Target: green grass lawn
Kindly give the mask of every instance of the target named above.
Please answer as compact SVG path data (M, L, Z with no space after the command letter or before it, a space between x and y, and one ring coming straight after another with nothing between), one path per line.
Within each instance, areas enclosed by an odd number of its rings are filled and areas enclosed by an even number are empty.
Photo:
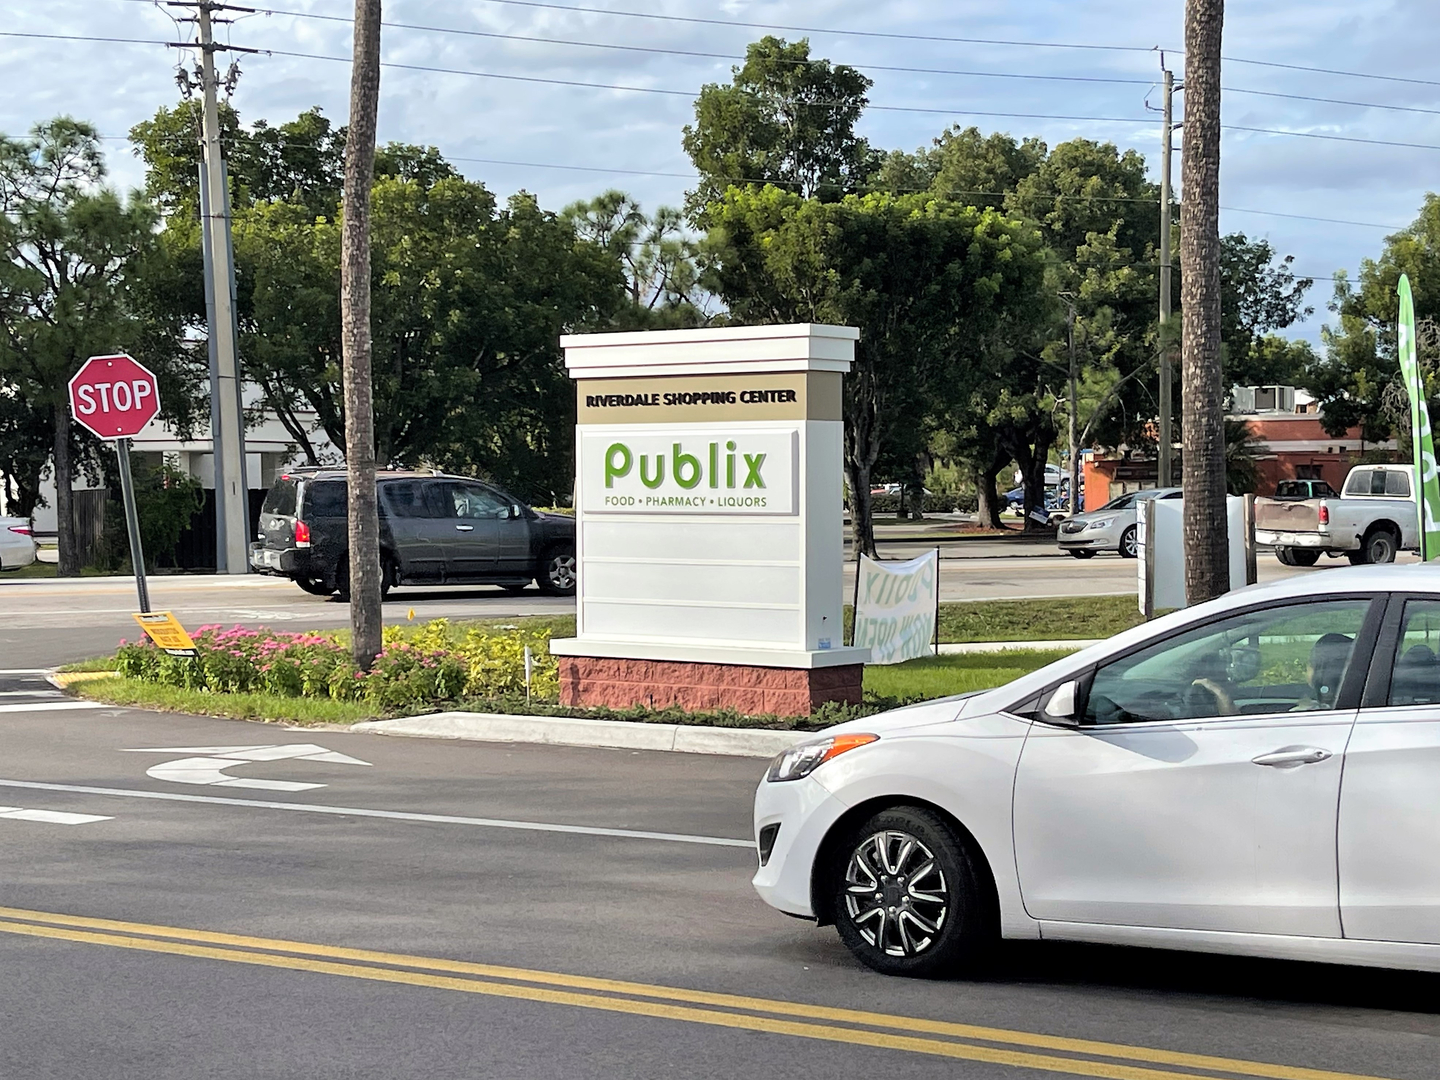
M866 694L904 702L929 699L1002 685L1068 655L1068 651L1015 650L1000 653L949 655L922 658L895 665L866 667L864 683Z
M111 705L234 719L303 724L351 724L376 717L376 709L364 703L342 702L325 699L291 697L262 693L222 693L173 687L121 677L83 682L73 688L83 698Z

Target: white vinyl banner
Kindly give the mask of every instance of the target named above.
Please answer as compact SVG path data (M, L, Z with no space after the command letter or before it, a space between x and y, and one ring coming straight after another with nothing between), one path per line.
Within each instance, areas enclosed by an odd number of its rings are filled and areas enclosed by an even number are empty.
M854 623L853 645L871 648L871 664L892 664L933 654L932 642L935 635L938 595L938 550L921 557L900 563L877 562L862 554L859 564Z

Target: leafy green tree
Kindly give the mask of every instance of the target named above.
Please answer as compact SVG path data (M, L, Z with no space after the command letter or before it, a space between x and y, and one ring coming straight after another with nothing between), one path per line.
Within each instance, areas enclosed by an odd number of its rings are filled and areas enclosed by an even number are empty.
M1337 437L1358 424L1366 440L1386 439L1395 425L1385 401L1386 388L1400 380L1396 353L1397 289L1400 273L1409 275L1418 321L1440 318L1440 195L1428 193L1416 220L1407 228L1386 238L1379 258L1362 260L1358 281L1352 284L1344 274L1337 275L1331 311L1338 315L1338 326L1327 328L1323 338L1326 353L1306 370L1304 384L1322 406L1322 420L1328 433ZM1426 393L1432 417L1438 414L1433 380Z
M957 126L948 129L928 147L919 149L913 154L895 151L886 156L874 178L874 186L900 194L916 191L927 191L939 197L969 205L1000 209L1021 180L1033 174L1046 158L1046 145L1038 139L1028 139L1018 142L1008 134L996 132L986 135L973 126L962 129Z
M686 233L681 212L671 207L659 207L653 216L646 215L639 203L624 192L611 189L590 200L577 201L564 209L560 216L574 228L577 236L598 246L610 255L623 270L630 305L617 314L617 329L658 329L700 325L706 321L704 296L697 261L699 244Z
M921 195L899 196L877 193L827 203L769 186L759 190L732 188L706 211L713 224L709 247L716 286L736 318L749 323L821 322L859 327L855 365L844 383L845 461L857 551L875 553L870 498L872 472L887 442L915 424L955 382L1002 358L987 348L1010 312L1029 307L1043 272L1038 236L1031 230L994 211L943 203Z
M1306 358L1305 351L1283 348L1283 340L1270 335L1275 331L1285 329L1314 313L1312 307L1304 306L1304 296L1314 283L1312 278L1297 278L1292 270L1293 254L1278 259L1272 246L1264 239L1251 240L1239 232L1220 237L1221 291L1221 334L1225 350L1226 384L1246 385L1288 384L1294 380Z
M186 365L190 358L167 327L146 326L145 295L137 280L154 248L155 211L145 200L126 201L102 184L105 173L97 135L92 126L65 117L38 125L27 139L0 138L0 341L0 394L8 398L9 428L18 440L7 464L26 466L19 485L35 496L38 432L47 428L57 500L60 574L79 574L79 557L72 525L72 490L76 469L87 461L94 467L99 449L97 441L81 435L68 414L67 382L89 355L128 350L161 376L161 401L175 414L188 408Z
M695 104L695 124L685 126L682 145L701 175L699 186L687 196L686 211L703 228L705 212L731 186L774 184L805 197L834 199L863 185L878 167L879 155L854 130L867 102L871 81L853 68L811 58L808 39L791 43L769 35L747 46L745 65L735 68L730 85L706 84Z

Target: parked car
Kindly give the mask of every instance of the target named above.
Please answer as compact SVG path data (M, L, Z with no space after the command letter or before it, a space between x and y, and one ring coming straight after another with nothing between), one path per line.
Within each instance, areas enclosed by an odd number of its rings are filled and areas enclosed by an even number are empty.
M1087 941L1440 972L1440 667L1433 647L1440 624L1440 566L1360 567L1245 589L1142 625L993 690L923 703L835 726L777 756L757 791L753 816L760 863L753 884L767 903L788 914L833 925L858 960L883 973L919 976L962 968L997 938Z
M1315 479L1284 480L1278 483L1274 498L1294 500L1299 499L1326 498L1338 497L1340 495L1326 481Z
M427 473L388 471L377 474L383 594L396 585L488 583L519 591L536 580L544 591L560 595L573 594L576 586L575 525L573 517L538 512L496 487L468 478ZM251 544L250 563L255 570L290 578L305 591L318 595L349 594L347 478L342 470L294 470L278 479L267 495L260 513L258 541Z
M29 519L15 517L0 517L0 570L7 571L18 570L35 562L37 550Z
M1122 495L1099 509L1074 515L1061 524L1058 531L1059 548L1077 558L1089 558L1100 551L1117 551L1123 558L1135 558L1138 553L1138 502L1147 499L1178 499L1183 496L1180 488L1144 489Z
M1256 543L1273 546L1278 560L1287 565L1314 566L1321 554L1346 555L1352 564L1393 562L1398 551L1418 549L1418 519L1413 484L1412 465L1356 465L1348 475L1341 494L1296 498L1284 494L1255 500Z

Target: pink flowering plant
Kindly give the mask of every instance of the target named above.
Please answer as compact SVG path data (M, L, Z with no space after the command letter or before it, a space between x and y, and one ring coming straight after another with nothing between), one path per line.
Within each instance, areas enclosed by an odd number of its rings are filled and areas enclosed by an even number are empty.
M283 696L368 702L387 712L469 697L497 699L526 696L524 650L529 645L532 659L531 696L538 701L558 699L558 665L548 652L548 633L453 628L446 620L435 620L416 628L386 628L382 649L368 673L355 669L348 647L334 634L206 625L193 634L197 655L194 659L168 655L145 640L120 645L115 670L123 676L164 685L226 693L261 692Z

